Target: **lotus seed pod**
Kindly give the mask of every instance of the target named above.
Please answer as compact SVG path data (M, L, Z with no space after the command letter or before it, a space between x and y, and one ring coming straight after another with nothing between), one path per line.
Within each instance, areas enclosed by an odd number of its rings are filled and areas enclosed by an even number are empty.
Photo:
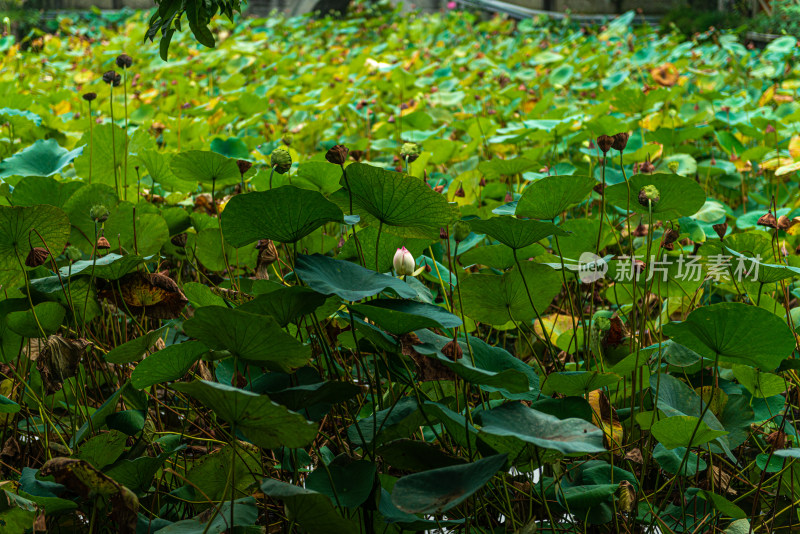
M97 94L93 92L88 92L84 94L83 93L82 97L85 101L89 102L93 101L97 98Z
M347 160L349 149L343 145L334 145L326 154L326 160L331 163L339 165L343 165Z
M603 135L599 135L596 140L597 144L601 151L605 154L612 148L614 140L613 136Z
M459 243L465 240L469 235L471 231L469 223L459 220L454 225L454 230L452 234L455 241Z
M281 148L276 148L271 155L271 165L279 174L283 174L289 171L292 165L292 161L290 153L286 150Z
M758 219L757 224L761 226L777 229L777 220L775 216L770 212L766 213Z
M650 184L651 185L647 185L641 189L638 195L638 200L641 205L645 207L651 206L655 206L660 200L660 192L654 185Z
M96 248L99 250L106 250L111 248L110 245L109 241L103 236L102 236L97 240L96 244Z
M133 62L132 58L124 53L117 56L116 61L116 65L120 68L126 69L131 67Z
M115 71L111 70L103 74L102 78L104 82L111 85L115 87L119 86L121 82L121 75Z
M108 219L109 215L109 210L105 206L101 204L97 204L92 207L90 211L90 218L99 223L103 223Z
M672 161L668 163L668 167L670 171L677 174L677 172L680 167L680 163L677 161Z
M238 161L237 159L237 165L239 169L241 175L243 175L252 167L253 163L246 160L239 159Z
M613 135L613 141L612 148L613 148L621 152L626 148L629 137L629 134L626 132L621 132Z
M712 227L713 229L721 240L725 238L724 237L726 233L728 228L728 224L726 222L718 224L714 224Z
M48 249L41 247L33 247L29 252L26 258L25 263L26 266L31 268L36 267L43 265L46 261L49 255Z
M421 147L418 143L409 142L403 144L401 148L400 155L403 159L410 163L414 161L418 158L421 153Z

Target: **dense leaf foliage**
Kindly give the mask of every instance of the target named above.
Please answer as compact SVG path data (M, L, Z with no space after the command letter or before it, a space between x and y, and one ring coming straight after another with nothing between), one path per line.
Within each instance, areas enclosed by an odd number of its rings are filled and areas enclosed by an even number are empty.
M0 464L3 475L0 531L163 533L288 532L323 534L430 532L788 532L796 529L799 476L797 326L800 315L798 204L800 140L796 38L782 36L761 51L748 49L728 34L711 31L688 41L633 25L633 13L584 31L543 21L482 20L469 13L354 15L349 19L275 18L209 23L220 6L230 16L239 2L162 1L151 21L136 17L119 22L119 31L84 27L62 17L58 34L36 37L24 51L7 39L0 49ZM169 63L141 42L157 30L171 47ZM183 15L200 42L172 30Z

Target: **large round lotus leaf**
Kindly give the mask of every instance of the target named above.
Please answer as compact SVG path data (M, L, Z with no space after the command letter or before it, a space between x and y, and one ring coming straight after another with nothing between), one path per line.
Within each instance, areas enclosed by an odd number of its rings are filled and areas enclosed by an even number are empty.
M70 226L69 219L66 213L57 207L48 205L41 205L34 207L20 207L0 206L0 270L16 270L20 269L32 247L44 247L43 241L53 254L59 255L64 248L70 236Z
M119 185L133 188L128 191L129 199L136 195L137 174L131 156L155 148L154 140L144 128L137 129L126 139L124 127L107 123L95 125L91 132L87 129L78 144L84 145L83 154L74 161L75 173L90 184L102 183L115 188ZM129 155L128 160L127 174L123 176L126 150ZM89 180L89 171L91 165L91 180Z
M341 506L348 508L355 508L364 503L369 496L375 483L376 467L375 463L365 460L357 460L346 464L335 462L328 466L318 468L307 476L305 486L309 489L326 495Z
M678 447L690 448L699 446L726 435L729 432L722 430L715 430L711 428L703 421L696 417L690 416L674 416L661 419L653 424L650 430L654 437L667 449L674 449Z
M91 253L95 243L95 224L90 215L92 207L96 205L103 205L111 212L119 201L113 188L104 184L95 183L83 186L74 193L64 204L63 209L69 216L70 222L74 228L69 242L76 246L86 253Z
M319 254L309 256L303 255L298 256L294 270L304 283L319 293L325 295L330 295L334 294L347 301L356 301L376 295L384 291L391 291L401 297L412 299L418 295L412 287L400 279L387 275L375 272L350 262L338 260Z
M458 213L458 209L449 204L444 196L435 192L421 180L407 175L356 162L346 168L347 178L353 200L354 210L366 212L386 225L397 227L394 232L404 237L438 237L440 228L446 227L454 220Z
M488 178L495 178L499 176L513 176L527 171L532 169L537 165L536 162L523 158L504 159L498 158L482 161L478 166L478 170Z
M152 354L137 364L131 375L131 383L134 388L141 389L156 384L176 380L183 377L202 354L208 351L207 347L198 341L187 341L167 346L167 347Z
M507 455L503 454L485 458L469 464L451 466L417 473L403 477L395 483L392 494L392 501L400 510L411 513L437 514L456 506L468 498L486 484L505 463Z
M272 190L238 195L229 201L220 217L225 240L235 247L240 247L264 238L283 243L293 243L308 235L326 223L343 221L343 213L338 207L317 192L286 185Z
M111 214L104 226L104 234L115 249L118 244L131 253L135 251L140 255L147 256L158 253L161 248L169 239L169 230L166 222L160 214L142 212L129 202L123 202Z
M238 137L233 137L227 139L215 138L211 141L210 146L211 151L218 153L229 158L246 160L250 158L250 152L248 149L246 144Z
M653 458L664 471L673 474L679 474L682 476L693 476L698 472L703 471L708 468L704 460L694 453L690 452L688 458L684 459L687 452L686 447L679 447L672 449L667 449L662 443L658 443L653 452Z
M536 317L536 311L541 315L561 289L562 281L557 271L545 265L523 262L521 264L535 309L531 305L526 292L524 283L517 268L502 275L482 274L474 274L461 279L461 294L464 313L475 321L495 325L503 325L512 320L517 322L528 321Z
M783 319L762 308L741 303L720 303L695 309L683 322L666 324L663 329L664 334L706 358L748 365L765 370L774 370L782 360L790 357L795 348L795 339L792 331Z
M227 350L235 354L243 361L251 364L288 372L307 363L311 356L311 347L303 344L282 330L275 320L270 317L245 312L220 306L206 306L196 310L194 316L184 323L184 330L190 336L196 338L210 348L218 350Z
M380 327L395 335L400 335L425 328L451 328L461 326L462 322L460 318L448 312L443 308L435 305L399 299L378 299L359 305L354 305L353 309L366 317Z
M481 433L504 437L512 437L544 449L551 449L566 454L603 452L603 431L582 419L572 418L562 419L536 410L520 403L512 402L482 413L481 418Z
M170 168L175 177L182 180L209 185L215 183L217 188L237 183L241 180L241 175L235 160L214 152L193 150L176 154L170 161Z
M294 448L303 447L309 444L317 434L317 427L301 415L271 401L269 397L223 384L201 380L196 380L190 383L172 383L171 388L187 394L196 399L220 418L236 426L237 430L250 442L266 449L272 449L283 446Z
M61 326L67 311L59 304L55 302L43 302L35 306L33 310L29 309L22 311L17 311L9 313L6 317L6 323L9 329L21 336L31 338L37 338L55 333Z
M72 151L60 147L55 139L39 140L0 163L0 178L12 176L51 176L58 173L83 151L82 146Z
M62 207L68 198L76 191L84 185L83 182L77 180L66 182L59 181L51 177L30 176L21 180L14 188L12 198L14 206L34 206L44 204L48 204L58 207Z
M238 309L252 313L272 316L281 327L286 327L289 323L296 322L302 317L311 313L325 303L326 298L313 290L302 286L283 286L275 284L276 288L269 292L258 296L253 300L242 304ZM199 284L200 287L207 288Z
M532 220L525 220L507 216L502 216L484 220L478 219L469 221L472 231L479 234L486 234L513 249L521 249L552 235L558 235L565 236L570 234L551 223Z
M567 175L563 176L547 176L527 186L518 202L515 214L519 217L523 217L539 219L554 219L568 208L583 201L592 191L592 189L597 182L592 177L576 175Z
M639 193L645 186L655 186L659 193L659 201L652 204L652 215L654 220L670 220L682 217L691 216L702 208L706 200L706 195L702 187L693 178L671 174L641 174L632 176L629 180L630 188L630 198L628 194L628 187L625 182L614 185L605 189L606 201L622 209L627 209L629 200L630 211L647 215L648 209L647 205L642 205L638 199Z

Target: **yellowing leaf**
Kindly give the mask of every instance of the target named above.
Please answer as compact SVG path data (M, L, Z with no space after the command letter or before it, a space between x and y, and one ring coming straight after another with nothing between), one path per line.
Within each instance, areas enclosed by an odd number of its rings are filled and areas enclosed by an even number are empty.
M602 429L607 443L610 448L614 449L622 446L624 433L624 429L619 421L614 409L600 389L588 393L588 401L592 410L594 424Z

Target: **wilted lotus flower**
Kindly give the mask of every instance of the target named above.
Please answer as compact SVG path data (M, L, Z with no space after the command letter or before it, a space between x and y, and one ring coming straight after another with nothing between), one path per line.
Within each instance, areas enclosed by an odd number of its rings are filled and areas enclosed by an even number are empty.
M398 276L413 275L415 268L415 260L411 253L403 246L396 251L393 260L393 267Z
M679 80L680 75L676 66L671 63L664 63L664 64L651 70L651 75L658 84L665 87L670 87L675 85Z

